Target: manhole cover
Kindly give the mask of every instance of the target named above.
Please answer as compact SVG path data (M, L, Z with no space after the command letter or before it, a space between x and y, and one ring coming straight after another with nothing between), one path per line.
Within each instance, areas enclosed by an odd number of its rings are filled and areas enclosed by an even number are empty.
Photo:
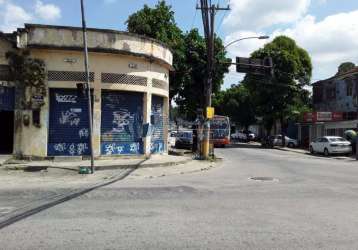
M252 177L248 179L251 179L249 180L262 181L277 181L279 180L272 177Z

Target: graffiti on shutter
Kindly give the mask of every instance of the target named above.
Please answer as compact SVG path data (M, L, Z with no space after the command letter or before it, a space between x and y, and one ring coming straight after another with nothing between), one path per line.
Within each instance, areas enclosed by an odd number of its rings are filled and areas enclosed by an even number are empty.
M78 98L76 90L70 89L50 89L50 116L49 129L48 152L48 156L73 156L90 155L89 146L88 115L87 100L83 98Z
M163 102L163 98L158 96L152 96L152 101L151 112L153 125L153 133L151 137L151 153L161 153L165 151L164 134L164 119Z
M101 140L101 155L142 154L143 152L142 131L143 119L143 98L142 94L138 93L115 91L104 91L102 91Z

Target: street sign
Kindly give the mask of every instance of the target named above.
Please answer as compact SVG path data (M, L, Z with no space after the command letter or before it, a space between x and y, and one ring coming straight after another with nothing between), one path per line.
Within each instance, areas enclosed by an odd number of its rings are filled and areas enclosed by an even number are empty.
M214 117L215 109L212 107L207 107L206 114L206 118L209 119L213 119Z
M239 73L247 73L259 75L273 75L273 67L272 58L270 57L266 57L263 59L250 58L240 57L236 57L236 71Z

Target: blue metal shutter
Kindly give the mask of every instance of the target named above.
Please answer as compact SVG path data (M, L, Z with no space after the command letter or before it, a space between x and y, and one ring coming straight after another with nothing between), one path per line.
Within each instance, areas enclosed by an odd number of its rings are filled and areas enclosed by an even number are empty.
M102 104L101 127L101 155L143 154L142 130L143 124L143 94L139 93L118 91L112 91L102 90Z
M153 133L151 137L151 153L159 153L164 152L165 148L164 137L164 110L163 112L164 104L164 98L158 96L152 95L152 104L151 108L152 122L154 122L154 124L152 124L153 128Z
M13 87L10 87L0 86L0 110L7 111L13 111L15 107L15 92Z
M48 156L65 156L88 155L90 154L89 149L88 115L87 100L84 98L77 98L77 91L73 89L50 89L50 99L49 122Z

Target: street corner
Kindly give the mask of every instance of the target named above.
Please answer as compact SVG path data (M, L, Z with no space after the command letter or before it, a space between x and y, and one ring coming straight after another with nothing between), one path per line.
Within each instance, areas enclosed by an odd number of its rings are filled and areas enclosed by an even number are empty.
M205 172L221 166L222 160L223 159L219 158L214 160L209 161L197 160L192 159L182 163L164 166L161 166L140 168L135 171L129 176L126 178L129 180L141 180L172 176L177 175L182 175L198 173L203 173Z

